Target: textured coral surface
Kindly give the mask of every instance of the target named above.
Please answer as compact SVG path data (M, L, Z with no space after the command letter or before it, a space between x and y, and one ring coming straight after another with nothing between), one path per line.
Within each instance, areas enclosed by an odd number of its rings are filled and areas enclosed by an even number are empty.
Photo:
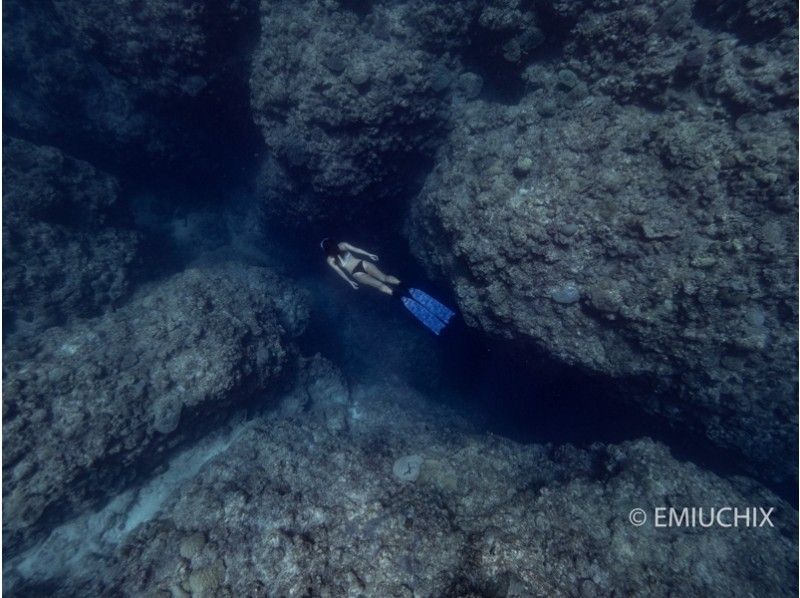
M4 0L3 190L3 484L4 596L788 596L797 594L797 464L798 14L790 0L452 0ZM458 312L441 336L431 335L395 300L346 286L327 267L317 245L327 235L380 253L379 267L438 298ZM658 508L772 508L774 527L655 527L653 517ZM641 527L628 520L637 507L649 517Z

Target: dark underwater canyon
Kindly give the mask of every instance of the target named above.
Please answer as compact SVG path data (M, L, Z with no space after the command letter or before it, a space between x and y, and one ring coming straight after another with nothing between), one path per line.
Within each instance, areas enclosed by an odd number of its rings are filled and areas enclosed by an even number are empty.
M299 0L89 0L4 1L3 268L3 574L5 595L300 596L786 596L797 594L797 7L788 2L561 0ZM328 235L380 253L380 266L456 308L458 316L440 338L429 333L396 303L365 288L353 292L326 267L318 242ZM657 508L774 508L773 527L656 527L652 517ZM637 507L650 517L641 527L628 520Z

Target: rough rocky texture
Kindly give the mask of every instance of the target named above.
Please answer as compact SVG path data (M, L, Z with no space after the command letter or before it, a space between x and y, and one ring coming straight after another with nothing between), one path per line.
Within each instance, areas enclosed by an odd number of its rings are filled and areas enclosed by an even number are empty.
M93 58L82 52L50 3L10 0L3 8L3 28L14 33L3 38L3 53L6 58L4 81L9 87L3 97L4 117L6 121L6 131L55 142L66 140L88 140L106 146L142 142L148 125L153 126L152 119L137 106L138 92L128 83L114 76Z
M752 44L742 44L735 32L706 30L682 2L586 9L576 17L561 65L532 64L523 72L527 94L513 107L477 101L465 105L412 212L410 232L413 250L433 271L451 280L467 323L498 335L531 341L564 361L617 377L636 377L664 391L640 393L635 399L645 408L705 432L715 444L738 451L756 474L780 481L796 477L797 412L796 321L797 155L796 104L796 27L792 24Z
M117 304L129 291L129 279L137 257L138 234L133 230L129 211L119 197L117 180L85 163L65 155L55 148L35 145L14 138L4 137L3 198L3 310L6 339L15 334L24 337L73 318L97 315L102 307Z
M246 107L245 47L253 30L254 14L250 1L119 0L114 2L61 0L33 3L22 0L9 0L2 15L5 29L13 33L2 40L7 67L3 77L9 91L3 97L6 132L68 149L108 168L124 165L135 178L138 167L170 172L166 162L182 165L207 160L211 169L226 158L225 152L214 153L247 117L236 112Z
M347 399L347 426L330 427L326 410L314 409L258 418L246 425L229 447L165 500L159 516L136 529L112 555L93 557L104 574L87 581L84 567L77 567L77 577L62 577L62 592L83 594L245 596L255 595L478 596L594 596L623 595L792 596L796 591L796 510L745 478L726 480L674 459L664 447L647 439L584 450L569 447L525 446L490 436L473 434L466 423L397 387L358 387ZM630 509L675 506L775 506L774 528L702 529L635 527L627 521ZM315 393L309 387L310 404L342 399L342 393ZM328 384L318 358L311 363L313 385ZM405 475L411 462L418 470L415 476Z
M356 211L355 219L367 220L369 209L352 201L395 200L410 188L415 188L418 174L423 171L450 113L449 104L480 95L485 77L503 79L506 67L514 69L544 40L535 15L515 0L483 3L470 0L437 4L423 1L359 3L313 1L289 3L264 0L261 4L261 40L255 52L250 80L252 113L273 156L266 159L260 178L261 191L272 215L288 223L346 217Z
M288 330L300 331L307 316L298 306L305 304L305 297L265 269L238 266L191 269L137 293L127 305L100 318L48 330L18 350L6 350L4 357L3 433L5 438L3 467L4 543L12 551L55 523L84 509L115 491L162 460L164 452L183 439L201 433L211 421L225 417L227 409L272 388L289 363L290 348Z
M730 2L725 0L586 1L261 0L257 19L249 0L49 0L4 2L6 133L58 147L100 165L124 164L125 184L146 182L156 204L167 194L148 168L173 176L167 157L183 164L197 188L247 179L251 132L242 101L247 99L270 155L260 155L259 195L269 220L306 226L346 215L359 223L396 222L403 201L435 164L408 222L413 249L432 271L452 283L467 323L570 363L623 381L632 401L739 453L755 473L776 482L796 475L796 198L797 10L788 0ZM4 580L16 595L420 595L425 596L796 595L797 511L745 477L724 479L671 457L665 448L646 439L614 446L522 446L481 433L402 388L386 371L436 380L444 369L431 343L393 330L391 346L364 352L361 340L392 328L401 316L333 293L318 344L381 387L354 386L321 355L296 360L291 338L302 333L309 312L304 296L268 272L243 265L265 258L291 266L300 254L268 243L250 205L238 231L224 225L224 209L174 195L151 214L177 258L196 267L142 289L125 305L136 242L112 179L52 148L11 140L6 149L4 299L15 342L4 345ZM629 509L659 507L775 507L776 529L667 530L630 526ZM266 393L295 383L276 411L243 424ZM262 28L249 73L242 75L248 37L258 23ZM222 182L206 167L226 159L236 163L236 176Z
M113 1L95 0L76 2L72 0L54 0L55 10L64 22L81 50L93 56L113 74L144 92L159 95L196 95L206 87L208 77L222 74L226 62L232 57L223 51L234 37L232 33L238 21L254 17L249 12L250 1L218 0L207 2L180 0L118 0Z
M756 3L734 8L731 2L698 2L696 7L685 1L659 0L642 5L615 3L605 9L585 11L579 18L566 43L565 54L571 68L588 79L595 89L609 94L623 102L632 101L662 107L692 103L696 97L686 91L696 91L704 100L717 99L736 116L744 112L793 107L797 97L796 7L787 2L778 2L764 13L774 30L760 33L751 13Z
M251 100L255 121L260 127L268 146L288 167L305 171L313 192L335 198L361 196L368 192L385 195L408 174L408 157L424 153L436 121L436 93L431 84L432 55L393 37L388 30L379 38L365 27L360 16L351 10L339 10L330 3L313 1L299 3L263 2L261 14L261 41L255 52L251 78Z
M299 417L303 411L310 410L316 418L322 420L333 433L347 429L350 418L351 396L349 387L343 375L334 364L317 353L312 358L302 359L297 370L292 392L281 399L280 412L284 417Z

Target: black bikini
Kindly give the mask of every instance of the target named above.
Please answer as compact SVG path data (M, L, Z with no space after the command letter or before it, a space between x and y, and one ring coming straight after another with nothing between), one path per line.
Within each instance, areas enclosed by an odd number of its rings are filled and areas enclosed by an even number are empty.
M365 269L363 263L364 265L364 260L359 260L358 264L354 267L351 273L353 276L357 273L362 272L368 274ZM337 258L341 267L344 268L344 264L341 255L337 255Z

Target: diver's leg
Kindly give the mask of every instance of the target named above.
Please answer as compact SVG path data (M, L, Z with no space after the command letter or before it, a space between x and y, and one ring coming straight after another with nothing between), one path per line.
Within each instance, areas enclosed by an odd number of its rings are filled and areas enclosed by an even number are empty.
M381 270L371 263L364 261L363 266L366 272L371 276L375 278L384 283L387 283L392 285L396 285L400 283L400 280L396 277L384 274Z
M353 273L353 276L359 283L375 288L388 295L392 295L392 289L381 281L363 272Z

